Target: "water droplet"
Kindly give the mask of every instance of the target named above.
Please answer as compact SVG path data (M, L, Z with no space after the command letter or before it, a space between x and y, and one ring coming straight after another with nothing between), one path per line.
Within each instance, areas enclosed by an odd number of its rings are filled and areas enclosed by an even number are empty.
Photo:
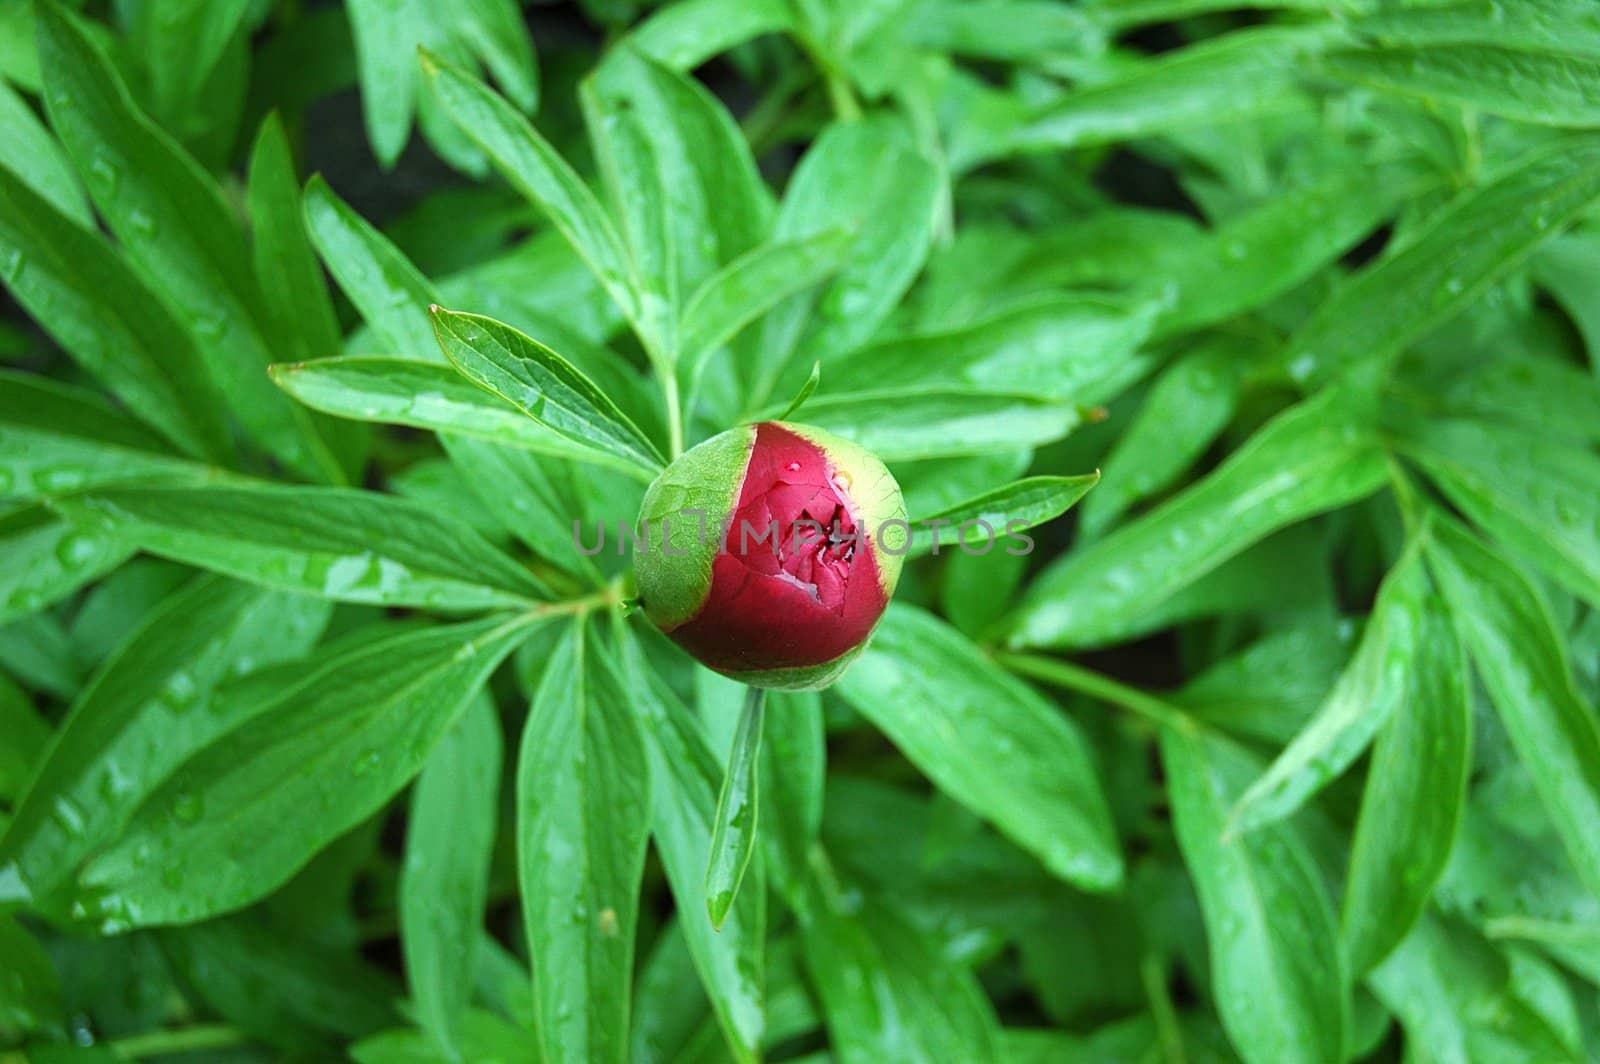
M139 235L146 238L152 238L157 234L158 226L154 217L143 209L134 209L128 216L129 226Z
M190 823L198 822L203 813L203 801L200 796L192 792L186 791L179 794L174 800L172 810L175 817L181 822Z
M87 479L86 471L79 467L55 467L35 470L33 480L39 491L46 494L71 492L83 487Z
M21 250L13 247L0 256L0 274L13 284L19 282L25 263L25 258Z
M97 155L92 159L88 168L93 181L101 187L106 192L114 191L120 179L120 171L115 162L107 156Z
M364 776L369 774L378 767L381 762L381 753L375 749L364 751L352 764L351 768L352 774L358 776Z
M58 561L69 570L78 568L90 561L97 552L97 545L94 540L80 533L69 532L56 544L55 553Z

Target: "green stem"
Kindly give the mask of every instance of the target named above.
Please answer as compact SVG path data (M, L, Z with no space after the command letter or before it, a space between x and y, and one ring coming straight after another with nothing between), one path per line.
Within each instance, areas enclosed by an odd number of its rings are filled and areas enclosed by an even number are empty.
M999 653L995 660L1010 670L1060 688L1074 691L1119 707L1144 717L1161 726L1189 730L1195 729L1200 724L1181 709L1161 699L1077 665L1057 659L1016 653Z
M132 1060L174 1054L235 1047L249 1043L249 1036L235 1027L224 1025L199 1025L182 1029L153 1031L127 1037L110 1042L109 1047L117 1056Z
M1140 963L1140 974L1157 1028L1158 1038L1166 1064L1186 1064L1186 1056L1181 1028L1176 1010L1168 989L1166 974L1159 959L1153 955L1146 955Z
M798 39L803 49L821 73L834 114L841 121L855 121L861 117L862 111L846 79L832 60L808 34L801 34Z
M663 382L663 392L667 409L669 434L670 459L675 459L682 454L684 447L684 437L682 407L676 369L672 367L666 367L661 371Z

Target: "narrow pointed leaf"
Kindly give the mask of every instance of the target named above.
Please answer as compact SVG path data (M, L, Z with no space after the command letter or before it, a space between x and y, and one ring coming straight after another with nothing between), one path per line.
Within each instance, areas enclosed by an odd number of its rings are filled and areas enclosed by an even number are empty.
M1277 416L1204 480L1115 532L1054 562L1032 585L1009 624L1012 646L1083 646L1114 641L1147 614L1194 581L1279 528L1365 497L1388 476L1380 440L1367 426L1360 401L1332 389Z
M1353 838L1340 932L1353 975L1366 972L1382 960L1409 934L1423 912L1451 856L1465 803L1471 766L1472 710L1467 657L1439 591L1434 590L1422 604L1416 654L1408 667L1408 693L1377 736Z
M54 502L55 509L81 523L93 535L258 584L344 601L454 609L477 609L523 604L544 594L534 577L453 517L391 496L348 489L240 485L185 488L111 488Z
M92 860L81 876L86 911L107 929L198 921L245 905L275 890L325 845L378 810L415 775L489 674L529 633L534 617L495 617L381 637L317 663L302 682L277 688L246 722L184 763L140 808L115 843Z
M399 882L400 931L407 978L423 1027L446 1049L459 1049L476 966L475 948L483 930L490 864L495 843L503 742L494 701L482 693L473 700L429 756L413 790L407 824L405 858Z
M1322 303L1291 340L1286 360L1291 373L1303 380L1324 380L1365 363L1386 363L1425 333L1455 316L1544 243L1600 201L1600 136L1576 136L1534 151L1481 186L1468 190L1433 217L1406 245L1355 274ZM1359 331L1349 328L1352 321L1364 323Z
M1526 767L1573 864L1590 890L1600 893L1600 716L1574 685L1565 643L1537 589L1519 569L1451 520L1443 519L1434 522L1434 538L1426 554L1429 568L1448 601L1456 625L1520 760Z
M18 302L69 355L141 419L190 456L223 461L230 451L217 398L198 348L170 310L101 236L73 223L4 168L0 169L0 277Z
M649 669L633 636L623 630L623 661L635 708L642 716L652 780L652 837L668 880L693 962L720 1026L727 1050L741 1063L757 1061L766 1020L763 990L763 951L766 922L765 877L758 858L747 871L745 882L718 931L701 915L708 911L705 883L716 812L719 769L697 720Z
M646 469L655 470L665 463L656 447L604 392L560 355L507 325L479 316L435 308L433 315L437 340L454 366L472 382L506 400L530 417L574 442L592 444Z
M304 216L312 240L330 272L384 345L384 352L418 360L438 362L442 360L427 308L439 299L433 286L384 235L354 212L317 174L305 185ZM317 357L327 357L337 352L330 350L319 352Z
M36 376L0 371L0 484L6 497L33 499L121 482L147 480L167 481L200 479L213 473L207 467L172 455L161 439L127 417L97 394Z
M330 607L313 599L273 592L213 576L203 576L163 600L129 636L74 703L14 814L11 828L0 842L0 879L19 879L41 902L71 878L80 862L99 846L111 840L142 802L181 762L239 722L230 704L213 700L215 689L244 668L268 665L303 654L320 634Z
M765 691L758 688L749 688L734 738L718 799L706 877L706 891L709 917L713 926L719 929L732 906L756 846L760 802L758 781Z
M1310 1064L1343 1059L1349 1006L1334 918L1316 866L1288 825L1273 825L1251 835L1225 840L1226 815L1242 786L1260 770L1253 758L1223 738L1189 728L1168 726L1161 734L1161 757L1169 788L1178 843L1198 893L1210 957L1213 997L1232 1044L1247 1064Z
M503 99L466 72L426 55L423 69L447 114L478 144L509 183L544 211L631 320L638 320L639 306L627 280L631 275L624 243L591 191L545 139Z
M1407 429L1402 447L1439 487L1446 497L1474 522L1593 606L1600 607L1600 456L1540 432L1484 422L1434 419Z
M1087 890L1110 890L1122 882L1123 866L1101 786L1081 734L1058 709L992 662L954 629L911 606L892 605L868 647L838 685L845 698L890 738L915 765L943 791L984 818L1037 857L1057 875Z
M531 707L519 754L517 793L518 869L524 905L524 920L535 977L536 1027L545 1058L622 1062L627 1056L634 940L651 805L650 767L629 698L601 646L586 639L582 621L573 624L548 663Z
M209 175L141 111L90 36L52 0L37 4L41 67L46 73L45 100L54 126L103 217L139 270L181 313L184 326L201 344L209 374L238 418L262 444L297 472L316 479L337 480L343 476L309 414L272 388L263 371L272 360L271 347L263 332L259 299L241 228Z
M686 305L680 343L684 359L692 375L705 358L736 336L746 326L789 297L821 283L841 268L854 236L847 231L829 231L787 242L767 244L754 248L706 279L694 292Z
M919 556L935 548L965 542L970 553L982 555L999 548L1009 553L1031 552L1032 542L1014 535L1064 514L1101 480L1098 473L1079 476L1040 476L1026 478L926 516L918 515L914 518L910 548L911 557Z
M22 617L48 606L116 568L132 554L135 547L106 531L83 528L42 506L34 505L0 512L0 624Z
M1246 791L1229 816L1229 833L1246 833L1291 815L1360 756L1378 730L1415 695L1411 679L1426 648L1422 641L1425 612L1434 593L1424 570L1419 548L1413 547L1384 579L1361 642L1343 674L1315 715L1264 773Z
M481 388L444 363L373 356L348 356L296 364L279 364L272 367L273 381L303 404L336 416L457 434L555 456L610 466L637 476L649 476L638 464L554 431L488 390Z

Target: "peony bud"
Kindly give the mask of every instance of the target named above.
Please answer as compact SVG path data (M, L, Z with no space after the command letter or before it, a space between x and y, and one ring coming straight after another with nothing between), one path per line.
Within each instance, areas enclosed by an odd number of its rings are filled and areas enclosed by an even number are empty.
M786 689L818 688L834 682L863 647L885 609L898 580L910 532L899 486L878 458L854 444L817 428L779 422L765 422L729 430L700 444L673 461L648 489L641 510L643 544L634 557L640 603L651 620L696 659L717 671L753 686Z

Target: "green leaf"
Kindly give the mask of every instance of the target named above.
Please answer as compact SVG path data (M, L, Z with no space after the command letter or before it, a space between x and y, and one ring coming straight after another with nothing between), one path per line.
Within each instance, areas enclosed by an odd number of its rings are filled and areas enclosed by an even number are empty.
M1026 393L1088 405L1107 400L1146 366L1136 355L1156 319L1160 304L1071 295L1051 298L1006 311L990 319L943 333L892 340L828 360L829 388L841 392L882 390L887 384L907 391L957 387L986 392Z
M230 452L220 408L203 361L191 339L161 301L100 236L77 225L0 166L0 276L17 300L64 350L138 416L188 455L222 461Z
M8 977L0 988L0 1036L12 1041L27 1033L43 1033L57 1028L64 1014L60 981L48 955L36 940L9 915L0 914L0 951L6 956Z
M303 655L319 636L330 612L326 603L206 576L166 598L143 619L74 702L15 812L11 828L0 842L0 880L10 880L41 902L68 882L84 858L111 839L139 806L178 765L241 721L245 706L214 694L222 683L246 670Z
M306 212L294 166L291 148L281 121L274 112L261 126L251 154L248 182L248 205L253 237L253 265L268 320L278 343L273 352L277 361L298 361L331 356L339 352L343 337L321 270L307 235ZM418 357L433 355L431 349L424 345Z
M471 1009L464 1017L459 1047L460 1059L480 1061L484 1064L510 1064L517 1061L536 1059L538 1050L532 1033L489 1012ZM426 1033L408 1028L397 1028L373 1035L350 1047L350 1056L360 1064L452 1064L455 1059L438 1049Z
M761 316L790 297L822 282L841 268L853 236L846 231L828 231L785 242L773 242L756 247L706 279L690 297L684 311L680 343L688 373L693 380L706 359Z
M1320 67L1339 78L1431 102L1459 106L1523 122L1568 128L1594 128L1600 121L1600 60L1486 44L1432 44L1424 46L1337 50L1322 57Z
M705 889L720 773L699 723L651 670L631 632L619 628L624 676L636 711L642 715L652 783L652 836L669 884L694 965L710 999L729 1052L740 1062L756 1061L765 1024L762 984L766 904L764 875L758 862L753 864L719 931L698 915L709 910Z
M1176 300L1157 326L1158 333L1167 335L1221 322L1271 302L1314 276L1370 233L1395 209L1398 193L1407 187L1402 173L1362 166L1349 158L1342 171L1301 187L1282 190L1257 206L1230 218L1200 241L1184 245L1158 283L1177 285Z
M1470 680L1464 648L1436 591L1424 598L1418 619L1417 652L1407 666L1407 694L1377 736L1354 833L1341 924L1341 937L1353 975L1370 970L1407 936L1423 912L1451 856L1464 806L1471 767L1472 713Z
M718 798L706 877L708 915L713 926L719 929L733 904L756 845L760 802L758 783L765 692L761 688L748 688Z
M632 276L628 255L619 234L588 187L542 136L511 106L469 74L424 53L424 70L447 113L484 151L497 169L514 188L539 207L579 254L630 320L640 320L640 308L627 280Z
M0 168L8 169L29 188L48 201L62 214L86 228L94 229L95 219L84 192L62 149L31 108L4 79L0 77Z
M802 882L807 856L818 837L823 813L823 795L827 760L826 737L820 696L814 692L769 692L772 711L763 722L759 769L761 841L767 869L780 890L792 897Z
M295 364L279 364L270 368L274 382L298 400L318 410L341 417L421 428L443 433L453 433L553 456L606 465L648 480L648 471L630 461L558 433L499 397L472 383L451 367L440 363L371 356L350 356Z
M903 31L909 41L929 50L977 58L1013 61L1044 60L1067 55L1082 55L1103 50L1106 42L1080 9L1039 0L945 0L916 6Z
M326 1053L334 1038L359 1038L394 1021L391 1001L397 990L384 973L360 959L354 950L342 950L296 938L254 916L242 914L161 933L162 950L207 1007L254 1037L270 1044L311 1054Z
M613 214L621 220L622 235L628 249L631 268L630 282L638 312L633 324L643 346L659 372L668 372L676 363L679 351L677 334L680 305L678 228L669 212L669 183L639 115L625 102L601 100L589 82L581 94L585 118Z
M430 98L418 99L417 50L424 47L465 65L475 56L483 60L503 89L523 111L532 111L537 101L537 74L533 50L514 0L456 0L444 5L418 0L355 0L348 8L359 69L365 124L375 153L386 168L394 165L404 148L420 101L423 130L436 150L454 164L473 173L481 173L484 161L460 133L436 117Z
M66 700L73 698L82 685L84 669L65 627L52 612L36 612L0 626L0 666L25 687Z
M472 382L497 395L546 427L574 442L598 447L645 470L656 471L665 463L656 447L596 384L552 350L512 328L488 318L435 308L432 315L439 343L454 366Z
M1084 504L1081 514L1082 527L1091 538L1101 536L1131 505L1169 489L1223 432L1236 411L1246 355L1254 353L1249 346L1231 338L1203 342L1163 371L1143 397L1134 416L1104 460L1102 484Z
M104 219L143 274L183 316L184 326L201 345L209 373L231 408L253 436L290 467L309 477L338 480L343 476L308 414L272 388L263 371L272 358L270 345L261 331L259 300L240 229L214 181L136 106L121 81L85 32L51 0L37 4L41 66L46 76L45 99L52 122Z
M783 0L683 0L658 9L634 28L626 40L630 46L675 70L693 70L713 57L756 37L784 31L792 27L794 18L790 5Z
M621 520L625 526L638 510L642 491L637 481L595 470L582 470L559 458L548 458L474 439L447 435L440 439L454 465L483 504L513 536L530 547L539 559L592 586L604 585L607 564L601 554L605 546L603 528ZM614 556L618 566L626 564L625 539L619 535L605 552ZM598 541L593 549L585 541L593 537Z
M1427 420L1405 428L1401 450L1418 464L1456 507L1521 557L1540 567L1568 590L1600 607L1600 458L1586 449L1552 438L1544 432L1477 421Z
M1282 527L1355 501L1376 490L1388 475L1381 445L1364 420L1360 402L1339 391L1328 391L1284 412L1261 429L1214 472L1179 495L1095 543L1056 560L1036 579L1007 626L1011 646L1080 646L1113 641L1151 611L1218 565Z
M837 1059L846 1064L867 1064L878 1061L997 1060L998 1021L980 983L972 973L953 960L922 930L880 903L855 911L839 897L810 909L801 943Z
M806 422L840 434L890 462L986 454L1036 446L1065 436L1083 420L1078 406L1027 394L976 393L960 388L907 392L892 390L812 397L805 410ZM782 407L771 407L773 415Z
M121 482L144 480L192 480L208 475L207 468L169 454L162 441L95 394L51 381L46 378L0 371L0 496L32 499Z
M475 946L483 925L491 857L495 842L503 745L495 704L487 694L478 695L430 754L412 792L399 890L401 940L407 976L420 1021L442 1048L457 1049L469 1002L475 965Z
M1433 591L1424 570L1419 545L1414 545L1385 577L1361 641L1351 661L1315 714L1260 778L1252 783L1229 815L1229 833L1246 833L1290 816L1354 762L1393 715L1412 703L1417 693L1413 688L1420 662L1432 660L1422 631Z
M1544 358L1497 359L1485 366L1468 369L1453 367L1438 393L1445 412L1450 415L1504 422L1585 442L1600 443L1600 378L1575 366ZM1562 288L1552 291L1558 300L1565 300ZM1559 241L1545 248L1550 252L1563 242ZM1593 349L1600 353L1600 342Z
M768 317L759 362L752 366L753 404L760 405L787 384L784 371L799 369L793 358L798 343L811 361L821 357L831 368L839 362L827 357L858 347L876 332L911 285L930 252L941 184L936 167L911 147L909 134L899 122L883 116L856 122L837 122L824 129L790 176L771 239L785 242L843 229L856 233L844 266L815 299L797 297Z
M1600 726L1594 705L1586 703L1574 686L1566 646L1537 589L1517 567L1449 519L1434 521L1434 536L1425 557L1449 604L1455 623L1520 760L1525 765L1577 871L1592 891L1600 892Z
M1093 22L1108 29L1121 31L1152 22L1162 22L1240 8L1240 0L1085 0L1083 6ZM1276 9L1329 11L1349 9L1360 10L1364 0L1254 0L1250 0L1249 7L1264 10Z
M384 344L387 353L423 361L442 361L427 309L439 299L434 287L387 238L353 211L317 174L306 185L304 203L305 223L318 252L340 286ZM319 356L333 355L335 350L323 350Z
M812 370L806 381L787 406L774 420L781 421L789 420L811 398L820 383L821 371L821 361L813 363Z
M1019 550L1006 546L1005 553L1031 553L1032 539L1016 534L1054 519L1067 511L1100 481L1097 473L1079 476L1039 476L1026 478L926 516L915 516L909 553L914 557L946 545L965 542L971 554L983 555L996 548L996 536L1026 540L1026 546ZM983 526L982 532L975 526L969 535L965 528L970 524Z
M623 684L600 645L588 646L582 621L573 624L548 662L524 730L518 764L517 821L519 882L524 903L524 920L535 977L536 1027L546 1060L574 1055L592 1061L623 1061L627 1056L632 968L639 892L651 815L651 766Z
M1087 890L1110 890L1121 883L1124 868L1101 787L1082 737L1061 711L994 664L953 628L910 606L892 605L865 652L840 681L839 691L943 791L997 826L1002 832L1035 855L1057 875Z
M1385 46L1401 44L1432 45L1491 43L1528 51L1543 51L1592 56L1600 55L1600 17L1585 0L1530 0L1498 8L1491 0L1441 0L1435 3L1395 6L1381 5L1350 21L1355 33Z
M0 512L0 624L42 609L116 568L133 553L134 548L117 537L101 532L82 528L38 505Z
M92 859L80 877L86 911L106 929L193 922L240 907L273 891L329 842L376 812L415 775L493 669L525 638L536 616L501 616L385 636L324 659L299 682L276 687L249 719L191 758L143 804L114 844Z
M14 805L41 761L52 735L52 727L34 708L25 693L0 674L0 732L5 738L0 744L0 801Z
M1161 751L1179 845L1198 894L1209 947L1213 999L1235 1049L1248 1064L1305 1064L1343 1059L1350 1006L1334 918L1317 868L1291 829L1280 824L1225 842L1225 818L1241 787L1260 771L1254 759L1226 740L1194 729L1169 727L1162 730Z
M773 196L762 179L743 132L722 102L696 80L627 47L610 50L583 89L592 138L604 161L606 144L625 127L644 140L632 152L638 158L632 174L605 169L613 199L621 205L640 195L660 208L658 250L671 252L661 290L674 301L686 298L717 269L754 250L769 233ZM680 342L684 356L693 356L694 349Z
M1533 152L1480 186L1467 190L1436 214L1402 246L1353 276L1322 303L1293 337L1287 353L1289 371L1300 380L1323 380L1363 364L1386 363L1408 346L1473 303L1532 252L1600 200L1600 137L1574 137ZM1359 331L1349 328L1354 320L1364 323Z
M1549 1014L1553 1011L1571 1011L1571 1002L1561 978L1526 954L1507 956L1460 923L1426 915L1415 931L1368 980L1384 1005L1399 1018L1410 1044L1418 1047L1418 1060L1456 1064L1488 1059L1533 1064L1538 1061L1582 1061L1576 1032L1564 1034Z
M222 167L234 142L244 107L250 72L249 39L269 14L261 4L214 5L203 0L173 0L157 9L145 5L133 9L128 17L127 48L136 67L141 99L154 119L209 166Z
M464 610L520 605L543 596L542 588L530 574L453 517L397 498L362 491L243 484L229 487L113 488L55 501L53 507L84 526L84 533L262 585L343 601Z
M1008 135L987 150L957 142L951 147L952 165L961 172L995 155L1086 147L1235 121L1282 109L1295 102L1294 83L1307 58L1323 46L1328 33L1319 26L1307 29L1268 27L1234 32L1154 58L1109 81L1084 86L1024 117Z

